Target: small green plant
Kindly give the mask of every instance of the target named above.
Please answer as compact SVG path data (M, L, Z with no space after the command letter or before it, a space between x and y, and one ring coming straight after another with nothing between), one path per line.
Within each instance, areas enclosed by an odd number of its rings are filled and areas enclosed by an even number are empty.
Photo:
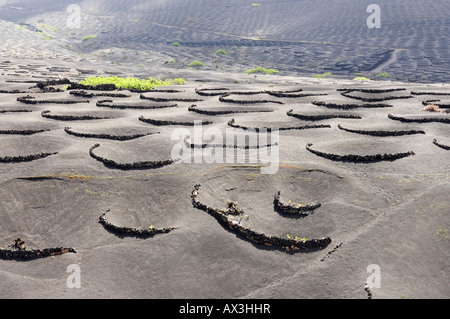
M391 76L386 72L382 72L384 73L380 73L375 76L379 77L389 78Z
M83 42L97 37L96 35L90 35L83 37L82 40Z
M175 42L171 44L171 46L180 47L182 46L177 42Z
M362 76L353 78L353 80L358 81L369 81L370 79L366 77L360 77Z
M190 63L189 62L188 67L201 67L205 66L202 62L198 61L194 61Z
M301 238L297 236L293 237L288 234L287 235L287 239L294 240L297 242L301 242L305 243L307 239L305 237Z
M332 73L330 72L326 72L322 74L314 75L311 77L319 79L330 77L332 76Z
M215 54L226 55L228 54L225 50L221 49L220 49L216 51Z
M104 84L114 84L117 88L126 89L146 90L150 90L154 88L154 87L172 85L181 85L185 83L185 79L181 78L169 79L163 81L159 79L155 78L139 79L130 77L124 78L115 77L115 76L113 77L89 77L79 82L83 85L94 86Z
M254 7L258 7L261 5L257 3L252 3L252 5L250 6Z
M279 72L278 70L274 69L268 69L260 67L256 68L253 69L249 70L248 70L243 73L247 74L260 73L269 74L275 74Z
M44 24L39 24L39 26L43 27L49 30L54 32L58 32L58 29L50 25Z

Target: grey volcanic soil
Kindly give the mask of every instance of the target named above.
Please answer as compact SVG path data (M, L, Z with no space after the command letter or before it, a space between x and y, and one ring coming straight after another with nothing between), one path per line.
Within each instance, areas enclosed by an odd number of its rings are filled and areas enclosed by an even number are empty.
M114 64L105 57L78 56L69 48L61 47L62 39L42 40L43 34L17 28L14 23L1 21L0 26L8 30L0 61L0 244L6 251L17 237L25 238L28 250L70 246L77 251L32 260L0 259L0 297L8 298L368 298L364 286L369 276L368 265L380 265L381 287L372 289L373 298L449 298L449 252L449 151L435 144L450 145L448 113L423 111L424 103L438 99L440 104L449 104L450 85L409 83L390 81L355 81L335 78L319 79L289 75L247 75L233 68L227 73L214 70L188 70L162 66L158 58L171 58L165 51L145 65L129 64L121 60ZM76 82L87 76L86 72L100 75L186 77L186 85L160 88L143 96L170 100L161 102L141 98L138 92L121 91L115 92L87 90L87 93L126 93L127 97L77 96L59 85L49 86L45 92L36 86L37 81L66 78ZM230 161L207 163L199 157L198 149L183 148L192 152L191 163L172 162L174 147L185 146L183 139L187 133L194 146L211 142L221 147L230 144L225 138L201 139L191 123L196 120L207 121L202 130L222 134L236 126L235 133L244 136L254 129L279 129L279 148L260 140L256 154L250 148L240 155L235 148ZM330 238L332 243L320 249L295 250L255 243L219 223L211 214L193 206L191 194L199 182L198 200L207 206L225 211L229 201L244 213L231 218L243 227L273 237L311 239ZM280 191L282 204L321 204L305 216L281 214L274 205L274 196ZM107 219L114 226L140 230L175 228L169 232L146 237L116 233L99 222L104 212ZM67 288L67 266L77 264L81 271L81 288ZM276 155L278 150L279 166L274 174L262 174L264 154ZM26 15L27 2L6 1L6 5L20 20L33 19ZM41 103L25 104L19 99L28 95ZM164 120L166 125L153 125L139 119ZM230 92L229 96L197 94L201 92ZM158 2L157 10L175 2ZM404 122L393 119L391 115L416 121ZM194 103L196 109L210 112L204 115L191 110ZM275 4L266 0L257 10ZM100 100L113 100L102 106L96 106ZM177 105L165 108L155 107L166 103ZM106 10L118 10L119 5L113 4ZM156 91L164 89L178 90L173 93ZM129 108L116 108L107 106L125 105ZM230 0L230 9L238 3ZM388 161L384 154L394 155Z

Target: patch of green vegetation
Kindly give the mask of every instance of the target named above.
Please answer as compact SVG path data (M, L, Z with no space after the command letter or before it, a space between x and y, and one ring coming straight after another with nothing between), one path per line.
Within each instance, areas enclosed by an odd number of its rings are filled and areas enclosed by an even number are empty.
M254 7L258 7L261 5L257 3L252 3L252 5L250 6Z
M380 73L375 76L379 77L389 78L391 76L386 72L382 73Z
M175 42L171 44L171 46L180 47L182 46L177 42Z
M39 24L39 26L43 27L51 31L58 32L58 29L50 25L44 24Z
M237 50L237 46L233 46L232 49L233 50Z
M319 79L330 77L332 76L332 73L330 72L326 72L322 74L314 75L311 77Z
M83 42L97 37L96 35L90 35L83 37L82 40Z
M190 63L189 62L188 67L201 67L205 66L202 62L198 61L194 61Z
M165 64L169 64L176 63L176 61L174 60L169 60L171 61L166 61Z
M199 21L197 19L193 18L189 18L187 19L186 19L185 23L196 23Z
M64 85L61 89L61 90L66 91L68 89L69 85Z
M225 50L221 49L220 49L216 51L215 54L226 55L228 54Z
M370 79L366 77L363 77L359 76L361 77L356 77L352 80L359 81L369 81Z
M114 84L118 88L125 89L146 90L150 90L154 88L154 87L172 85L181 85L185 83L185 79L181 78L167 79L163 81L159 79L155 78L140 79L136 78L129 77L125 78L120 78L115 76L113 77L89 77L79 82L81 83L79 84L93 86L104 84Z
M244 73L249 74L258 73L271 74L275 74L279 72L278 70L274 69L268 69L260 67L245 71Z
M48 35L44 35L43 39L46 40L51 40L56 38L53 36Z

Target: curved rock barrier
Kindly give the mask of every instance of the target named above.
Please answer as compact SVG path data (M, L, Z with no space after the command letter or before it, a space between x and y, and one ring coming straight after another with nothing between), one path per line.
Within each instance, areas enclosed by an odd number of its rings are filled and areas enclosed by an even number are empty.
M319 121L323 120L339 118L344 119L363 119L359 116L350 114L327 114L313 115L309 115L297 114L293 113L293 110L289 110L286 115L305 121Z
M102 84L94 86L89 85L85 85L77 83L71 83L67 90L88 90L107 91L114 91L118 89L116 85L114 84Z
M160 132L156 133L139 134L127 135L119 135L101 134L85 133L81 133L73 131L70 127L65 127L64 130L67 134L79 137L88 138L93 138L104 139L122 141L126 141L154 134L158 134Z
M30 155L22 156L12 156L0 157L0 163L15 163L28 162L44 158L49 156L59 154L56 152L52 152L54 153L43 153Z
M450 95L450 93L442 92L422 92L412 91L411 94L414 95L429 95L442 96L446 96Z
M0 110L0 113L28 113L33 111L31 110L15 109L14 109L12 110Z
M269 110L263 110L265 109L257 110L220 110L214 111L198 109L196 105L190 105L192 106L188 107L188 111L194 112L199 114L212 115L212 116L217 115L222 115L238 113L251 113L270 112L274 112L274 110L273 109Z
M18 101L25 104L43 104L47 103L58 104L71 104L84 103L88 103L91 101L87 100L70 100L64 99L44 100L37 100L33 97L29 95L26 96L17 98L17 102Z
M237 218L239 215L246 214L241 210L236 208L236 203L229 203L226 210L209 207L198 200L198 196L200 184L196 184L191 194L192 202L193 207L205 211L216 219L224 228L229 229L246 239L260 245L270 246L289 252L308 251L326 248L331 242L331 238L327 237L316 239L299 239L283 238L264 234L245 227Z
M285 103L281 101L269 100L236 100L231 98L227 98L231 95L231 93L227 93L227 94L219 96L219 101L221 102L239 104L255 104L270 103L283 104Z
M56 120L67 121L87 120L94 120L109 119L113 119L116 117L100 117L85 115L76 116L74 115L51 115L49 110L44 110L46 111L41 112L41 116L47 118Z
M173 101L184 102L200 102L204 100L198 99L179 98L165 98L151 97L145 96L142 94L140 94L140 99L149 100L157 102L169 102Z
M436 117L424 118L420 118L414 119L396 116L392 113L388 115L388 118L402 122L407 123L433 123L431 122L450 124L450 118L446 118L442 117L443 118Z
M392 105L384 104L341 104L329 103L318 101L313 101L312 104L318 106L322 106L327 108L338 109L343 109L345 110L363 108L386 108L393 107Z
M273 130L277 130L281 131L286 130L301 130L305 129L324 128L331 128L331 126L329 125L307 125L292 127L280 127L276 128L264 127L251 127L243 126L236 124L234 119L231 119L227 124L232 127L241 129L246 130L251 130L257 132L261 131L265 131L269 132Z
M339 155L330 153L326 153L318 151L311 149L312 143L308 143L305 148L310 152L318 156L329 159L335 161L348 162L363 163L367 163L385 161L392 161L411 156L415 155L415 153L411 151L403 153L384 154L366 155L356 155L352 154L344 155Z
M213 144L209 143L201 144L195 144L188 142L188 140L190 136L186 136L183 140L184 140L185 145L190 148L223 148L238 149L236 148L243 149L257 149L261 148L266 147L278 146L278 143L262 145L258 145L254 146L247 145L243 146L234 144L233 145L227 144Z
M415 97L411 95L403 96L389 96L377 98L372 98L356 96L349 94L352 92L357 91L355 90L348 90L340 93L342 96L354 99L356 99L360 100L364 102L378 102L390 100L399 99L406 99L413 98Z
M152 237L158 234L168 233L175 229L175 227L163 228L159 229L151 226L145 229L141 229L126 227L117 226L111 223L106 219L106 215L110 210L105 211L99 218L99 222L108 230L119 235L124 236L144 237L145 238Z
M73 85L74 83L68 79L67 78L63 78L63 79L52 80L42 81L37 82L36 85L39 89L44 90L49 86L62 85Z
M337 91L352 92L357 92L373 94L387 93L400 91L404 91L407 89L405 88L401 88L383 89L356 89L358 88L351 89L347 89L343 88L345 89L337 89Z
M181 126L192 126L196 125L196 122L194 121L189 122L185 121L180 121L164 120L160 120L144 118L143 116L139 116L139 121L157 126L168 126L172 125ZM202 120L200 124L205 125L213 124L213 122L212 121Z
M37 129L33 130L0 130L0 134L7 135L31 135L44 132L50 131L50 129Z
M0 258L10 260L12 259L17 260L31 260L41 258L49 257L57 255L61 255L65 253L71 252L72 253L76 253L75 248L66 248L61 247L57 248L50 248L26 250L18 250L0 249Z
M322 93L324 94L318 93L297 93L280 92L270 91L266 91L267 94L281 98L297 98L315 96L325 96L329 94Z
M0 90L0 94L27 94L31 92L16 90Z
M101 100L96 102L96 106L99 107L105 107L115 109L159 109L166 108L175 107L179 106L177 104L167 105L151 105L147 106L143 105L130 105L110 104L107 103L113 103L113 101L111 100Z
M450 146L442 144L440 144L435 138L433 141L433 145L434 144L439 147L445 150L450 150Z
M121 163L111 160L102 157L97 155L92 151L100 146L100 144L95 144L90 148L89 153L90 156L98 161L102 162L106 166L112 168L126 170L150 169L159 168L168 165L172 164L174 162L172 159L161 161L146 161L130 163Z
M127 89L131 92L136 93L182 93L186 91L171 89L155 89L145 90L131 89Z
M365 135L374 136L378 136L382 137L387 136L402 136L407 135L422 134L426 134L424 131L420 130L397 130L393 131L385 130L358 130L345 128L338 124L338 128L342 130L347 132Z
M309 214L305 212L309 212L313 211L321 206L321 204L320 203L314 204L300 204L294 205L289 202L288 204L282 203L280 200L281 191L279 191L275 194L274 199L274 205L275 211L276 211L283 214L298 216L309 216L307 215Z
M201 96L216 96L225 94L229 94L231 92L229 92L224 93L220 91L228 91L231 89L225 88L215 88L207 89L209 88L198 89L196 88L195 90L196 94L200 95ZM209 92L209 91L213 91L214 92ZM218 91L220 92L217 92Z
M105 97L124 98L128 98L132 96L128 94L118 93L96 93L88 92L84 90L73 90L69 92L71 95L89 98L96 97L100 97L98 96Z

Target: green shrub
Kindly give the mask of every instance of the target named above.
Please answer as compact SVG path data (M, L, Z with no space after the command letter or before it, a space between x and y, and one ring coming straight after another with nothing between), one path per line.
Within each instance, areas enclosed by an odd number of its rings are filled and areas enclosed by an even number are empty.
M249 74L257 73L272 74L278 73L279 71L275 69L268 69L260 67L245 71L244 73Z
M358 77L355 77L353 80L367 81L370 80L370 79L366 77L360 77L362 76Z
M84 37L83 36L82 41L86 41L97 37L96 35L89 35Z
M188 63L188 67L201 67L205 66L202 62L198 61L195 61L191 62L189 65Z
M215 52L216 54L227 55L228 54L225 50L221 49L220 49Z
M181 47L181 45L177 42L175 42L170 45L177 47Z
M328 77L331 77L332 75L332 73L330 72L325 72L325 73L312 76L314 78L320 79Z
M261 5L257 3L252 3L252 5L250 6L254 7L258 7Z
M102 84L115 84L117 88L127 89L146 90L150 90L155 87L161 86L174 85L181 85L185 83L185 79L179 78L172 79L168 79L163 81L159 79L154 78L140 79L130 77L124 78L115 77L89 77L79 82L84 85L94 86Z
M382 73L380 73L375 76L379 77L389 78L391 76L386 72Z

